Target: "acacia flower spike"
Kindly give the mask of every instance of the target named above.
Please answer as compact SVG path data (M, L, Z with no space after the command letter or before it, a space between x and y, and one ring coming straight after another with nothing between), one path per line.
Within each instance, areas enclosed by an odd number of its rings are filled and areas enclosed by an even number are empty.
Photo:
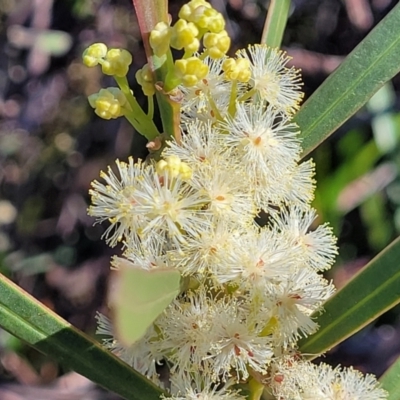
M179 277L191 282L179 293L163 281L158 289L148 281L145 290L158 292L169 306L146 326L139 326L145 335L132 344L122 345L121 321L98 315L99 332L107 336L104 345L142 374L166 389L173 400L259 400L264 389L278 400L385 400L387 396L373 376L362 374L354 369L311 364L298 350L298 340L314 333L319 328L313 316L323 310L323 304L336 290L321 274L331 267L337 254L336 239L327 223L319 226L316 212L311 205L315 189L315 168L312 160L301 162L300 129L292 120L303 97L300 71L286 66L289 58L283 51L263 45L253 45L238 51L232 59L226 55L230 44L223 17L204 0L192 0L181 8L178 21L173 26L160 22L150 34L150 43L155 54L165 60L168 71L155 83L147 65L137 72L136 78L149 99L149 110L147 116L138 105L124 75L129 57L122 51L112 51L102 44L93 44L84 54L84 63L89 66L102 65L107 72L113 73L120 88L103 89L88 100L102 118L127 117L138 130L152 139L148 146L158 150L159 158L136 162L130 157L127 162L117 160L115 167L100 173L101 181L92 182L90 213L99 222L108 221L109 225L103 236L109 246L122 245L122 257L114 258L112 268L123 265L128 268ZM152 118L151 102L156 87L164 95L174 93L181 115L182 140L159 137ZM137 323L137 306L129 308L132 297L118 301ZM162 362L168 370L167 379L159 377L157 366ZM170 46L182 51L182 56L173 62ZM237 384L244 385L249 394L239 390ZM131 290L139 294L133 278ZM267 220L263 225L257 223L261 217Z

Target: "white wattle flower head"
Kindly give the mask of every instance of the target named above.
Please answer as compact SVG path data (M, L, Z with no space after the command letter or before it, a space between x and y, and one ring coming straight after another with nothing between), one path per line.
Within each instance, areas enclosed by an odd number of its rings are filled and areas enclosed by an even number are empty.
M219 217L231 219L235 218L238 225L247 225L251 224L257 212L256 206L254 203L252 193L248 191L247 177L242 168L237 168L233 162L231 166L225 156L215 157L215 158L209 162L203 162L195 171L192 179L190 183L193 188L203 194L207 199L208 209L215 217Z
M350 398L358 400L382 400L387 398L387 392L379 387L379 384L375 376L370 374L364 375L359 371L355 370L351 367L342 369L337 367L333 370L336 374L336 378L334 383L331 387L334 400L346 400Z
M228 133L226 140L229 145L234 147L243 154L244 162L248 162L252 173L257 173L263 168L267 168L273 172L280 172L285 169L286 165L292 166L299 158L301 150L299 139L297 137L299 134L298 126L290 122L290 118L270 107L265 107L263 103L255 104L237 103L237 110L234 118L227 118L225 122L222 126ZM282 167L278 166L281 162Z
M175 264L168 259L165 252L171 247L171 243L166 238L159 235L149 235L149 238L140 239L136 233L133 232L127 236L124 242L124 250L123 255L132 264L132 268L148 270L159 268L175 268Z
M316 182L313 177L315 173L315 165L311 159L295 166L294 170L289 170L284 173L281 178L284 186L284 197L285 203L308 208L314 197L315 186Z
M283 177L294 173L301 151L300 142L297 137L299 133L297 125L290 122L289 117L271 107L266 107L262 104L253 105L249 104L237 103L237 110L234 118L229 118L221 125L221 129L228 133L222 136L226 142L226 146L230 146L235 153L243 168L248 173L249 190L253 190L257 205L265 209L270 204L280 204L288 197L292 188L287 185Z
M311 226L317 217L315 209L310 208L307 210L295 206L288 209L282 209L281 212L273 215L273 229L276 229L292 243L299 248L299 259L303 261L304 265L312 268L318 271L326 270L331 267L337 254L336 239L333 234L331 229L327 224L319 225L315 230L310 231Z
M208 353L212 339L210 335L211 325L211 320L210 315L212 315L214 305L205 288L202 285L197 292L188 292L185 296L175 299L167 309L159 316L155 322L162 338L157 344L160 353L165 354L167 358L172 364L171 373L183 371L181 373L192 371L202 372L202 364Z
M181 107L183 120L192 121L196 119L206 122L216 120L216 116L213 108L217 106L218 111L224 115L228 107L231 93L232 83L223 78L222 64L225 58L216 60L206 57L202 62L208 66L209 71L208 75L203 79L199 81L196 85L190 87L182 86L178 86L184 95Z
M290 243L284 240L273 232L265 228L261 229L249 229L245 235L235 237L235 251L231 254L229 262L231 266L231 275L234 279L230 278L239 286L241 290L251 290L265 287L266 283L277 280L285 279L296 265L297 260L295 251L291 251ZM217 268L214 272L218 280L223 283L223 277L227 275L224 270L220 273Z
M231 280L237 275L231 275L231 266L230 262L231 256L236 249L237 243L233 236L238 235L238 227L230 220L218 218L210 217L210 224L196 236L187 236L185 243L182 244L179 252L169 252L170 256L184 276L188 275L199 274L206 275L211 273L211 278L214 279L215 271L218 271L220 276L224 275L224 282ZM242 235L244 229L242 226Z
M316 365L306 361L293 360L284 360L274 366L274 375L282 377L278 380L272 379L272 386L275 396L279 398L305 400L383 400L387 399L387 392L379 387L379 384L375 377L369 374L365 375L358 371L351 368L342 368L339 366L335 368L323 363Z
M238 51L236 56L250 60L252 76L249 83L255 89L262 99L278 110L290 115L295 113L299 109L299 105L304 95L301 91L302 85L300 71L294 68L289 68L285 66L291 58L284 52L262 44L258 45L249 46L247 51L244 49Z
M160 176L151 164L143 173L140 180L140 184L136 189L134 195L135 206L133 212L142 218L143 224L138 228L139 236L145 238L149 235L159 235L171 239L174 244L179 247L180 242L184 242L186 233L195 234L204 227L206 221L204 215L207 213L201 209L206 205L207 199L200 193L195 191L183 180L178 177L171 177L168 169Z
M272 340L268 337L259 337L262 327L258 328L257 321L247 316L247 312L233 296L227 296L221 293L212 298L207 290L202 286L195 292L189 292L186 296L176 299L155 322L163 339L158 344L158 351L167 355L168 360L173 364L171 372L181 375L190 372L197 373L201 372L202 377L208 375L216 382L234 375L236 380L247 379L249 375L248 367L263 374L266 372L273 353L270 344Z
M192 168L194 172L204 163L213 163L214 159L220 160L222 156L226 158L224 164L238 165L233 156L229 153L230 149L225 144L221 137L221 133L213 127L210 121L206 122L207 123L196 120L184 125L186 133L182 137L181 144L174 141L169 141L167 146L162 153L164 157L174 155L179 157L182 161L187 163Z
M116 160L119 176L115 175L110 166L107 173L101 172L100 176L105 180L106 185L95 180L92 183L92 188L89 192L92 203L88 210L89 215L96 217L98 222L109 220L111 224L107 229L103 235L110 246L114 246L119 242L133 229L140 223L140 216L136 215L134 211L135 203L133 196L136 189L138 176L140 177L146 167L140 160L135 164L131 156L127 163Z
M187 183L187 179L183 179L172 170L157 172L154 165L143 166L140 162L135 164L130 157L129 164L117 161L120 177L116 176L109 167L108 174L102 173L102 178L106 180L107 185L94 181L90 192L93 204L89 209L89 214L101 220L110 219L111 225L104 234L110 244L114 245L132 233L137 235L145 240L168 238L177 246L183 241L186 233L196 234L205 224L204 216L208 212L201 209L207 204L207 199L200 193L192 189Z
M213 322L211 325L211 335L213 339L210 347L208 359L210 360L215 373L215 377L221 377L222 381L231 376L238 382L249 378L249 369L257 372L263 375L267 374L268 366L273 355L272 343L270 337L261 335L262 328L257 319L252 318L248 313L247 308L242 307L242 300L227 297L217 301L213 316Z
M241 396L238 390L231 389L231 387L235 382L231 380L226 382L217 384L207 375L202 377L198 374L191 374L180 374L172 375L171 379L171 389L172 397L162 397L163 400L173 399L174 400L246 400L247 397Z
M163 157L178 157L189 165L193 172L193 176L189 184L196 191L203 194L206 199L208 211L218 217L223 216L229 218L234 218L240 223L249 223L254 217L257 211L253 199L252 193L248 189L247 174L236 156L232 152L232 147L228 147L220 131L213 128L210 123L197 123L187 124L187 132L182 138L182 142L179 146L175 141L168 142L168 146L163 153Z
M311 318L311 314L321 309L322 303L330 297L334 291L334 286L318 275L315 271L308 269L302 269L287 278L287 280L274 285L269 283L266 288L266 294L269 296L268 303L269 308L271 300L274 305L270 311L270 315L276 322L276 328L273 333L274 340L285 348L294 345L301 336L306 337L315 332L318 326Z

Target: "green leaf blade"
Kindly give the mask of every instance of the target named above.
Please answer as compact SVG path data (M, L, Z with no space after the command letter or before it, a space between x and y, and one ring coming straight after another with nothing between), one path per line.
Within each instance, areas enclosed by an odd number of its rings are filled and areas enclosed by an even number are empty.
M269 6L267 17L265 23L263 32L261 42L271 47L276 48L280 48L289 13L291 4L291 0L272 0Z
M70 324L54 313L16 285L0 274L0 325L9 332L34 347L38 350L55 358L63 365L83 375L107 389L116 393L128 400L159 400L162 391L152 383L105 349L97 342L75 328Z
M387 400L398 400L400 397L400 358L398 358L380 379L381 384L383 389L385 389L389 394Z
M394 77L400 70L400 4L398 4L350 54L346 59L326 80L306 102L302 107L294 119L302 131L301 135L304 157L308 154L361 108L383 84Z
M330 349L356 332L385 312L400 302L400 238L398 238L377 256L344 287L340 290L330 299L324 305L325 312L315 320L321 326L316 333L299 342L300 352L318 355Z

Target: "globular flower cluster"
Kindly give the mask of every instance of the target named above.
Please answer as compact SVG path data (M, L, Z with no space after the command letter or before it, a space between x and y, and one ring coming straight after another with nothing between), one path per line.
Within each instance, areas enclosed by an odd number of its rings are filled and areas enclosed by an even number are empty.
M199 50L199 38L204 37L205 52L197 58L205 67L200 80L181 80L182 140L168 140L159 160L116 162L117 174L111 167L100 175L104 182L94 181L90 192L92 199L89 214L110 224L104 235L110 246L123 243L123 258L114 257L113 265L117 270L122 263L133 269L175 269L192 283L158 317L139 341L126 347L114 335L112 322L103 315L99 315L99 332L111 336L104 343L129 364L168 391L174 400L238 400L246 398L235 385L239 383L265 387L277 399L377 400L386 398L374 377L362 375L352 369L332 368L324 364L317 366L303 359L297 348L296 342L319 329L312 317L335 290L332 283L323 278L320 272L331 268L337 252L336 240L327 224L316 226L317 214L310 204L314 195L314 166L312 161L301 162L301 146L298 127L291 121L302 98L299 70L287 67L288 55L264 45L251 46L246 50L240 50L234 59L211 51L226 33L222 16L203 0L193 0L182 8L179 20L173 28L161 23L150 35L151 44L158 55L164 54L170 45L192 52ZM169 368L169 381L160 379L158 366L162 363ZM152 79L142 76L150 92Z

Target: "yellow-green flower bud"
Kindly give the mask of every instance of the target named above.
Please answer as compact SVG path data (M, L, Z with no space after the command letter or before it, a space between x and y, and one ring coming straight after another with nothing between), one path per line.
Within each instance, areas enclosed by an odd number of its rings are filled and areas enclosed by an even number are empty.
M250 63L249 59L242 58L236 59L230 58L225 60L222 64L222 69L224 72L224 77L228 80L234 81L235 80L245 83L248 82L251 76Z
M201 15L204 11L204 10L208 8L212 8L212 5L204 0L191 0L191 1L183 5L180 10L178 15L179 17L188 21L195 22L196 16L195 12L197 9L197 15Z
M146 96L151 96L155 94L155 88L153 80L153 76L148 65L149 64L145 64L142 69L138 70L135 75L137 82L141 85L143 92Z
M210 4L203 0L193 0L188 3L184 5L181 9L179 13L179 17L195 24L204 31L207 31L215 33L219 33L224 29L225 25L225 21L221 13L214 9Z
M195 24L191 22L188 22L180 18L172 28L171 43L171 47L180 50L184 47L185 51L193 53L199 51L200 43L197 37L199 33L199 31Z
M225 29L225 21L221 13L216 10L212 8L204 10L202 14L199 16L196 15L196 25L205 30L209 31L213 33L218 33ZM197 14L197 12L194 13Z
M182 161L179 170L180 176L183 181L187 181L191 179L193 174L193 172L191 168L187 163L183 162Z
M159 175L161 175L165 172L168 172L169 177L176 178L178 177L183 180L189 180L192 176L192 170L188 164L182 161L179 157L175 155L167 156L164 160L160 160L156 165L156 170Z
M191 58L176 60L175 63L175 71L177 75L181 80L183 84L188 87L196 85L199 81L207 76L208 72L208 66L203 63L199 58L195 57L189 57Z
M115 76L120 77L124 77L128 72L129 66L132 61L132 56L127 50L123 49L110 49L107 53L103 62L101 63L102 67L102 72L107 75Z
M225 30L224 30L219 33L205 33L203 40L204 45L207 50L207 53L211 58L216 59L222 58L227 52L230 46L230 38Z
M84 65L88 66L89 67L93 67L99 64L107 54L107 46L103 43L95 43L90 46L84 51L82 56Z
M153 51L156 56L160 57L164 55L168 52L170 44L171 28L167 23L163 22L159 22L150 33L149 43Z
M129 108L129 104L128 104L125 96L119 88L111 87L106 89L102 89L97 93L93 94L88 97L89 104L95 109L95 113L100 117L107 120L117 118L124 115L124 108Z
M179 157L175 155L173 155L166 158L167 164L167 168L166 168L169 172L170 176L175 177L175 178L179 176L180 167L181 161Z
M165 160L161 160L156 163L156 171L158 175L162 175L163 173L166 169L168 165L168 164Z

